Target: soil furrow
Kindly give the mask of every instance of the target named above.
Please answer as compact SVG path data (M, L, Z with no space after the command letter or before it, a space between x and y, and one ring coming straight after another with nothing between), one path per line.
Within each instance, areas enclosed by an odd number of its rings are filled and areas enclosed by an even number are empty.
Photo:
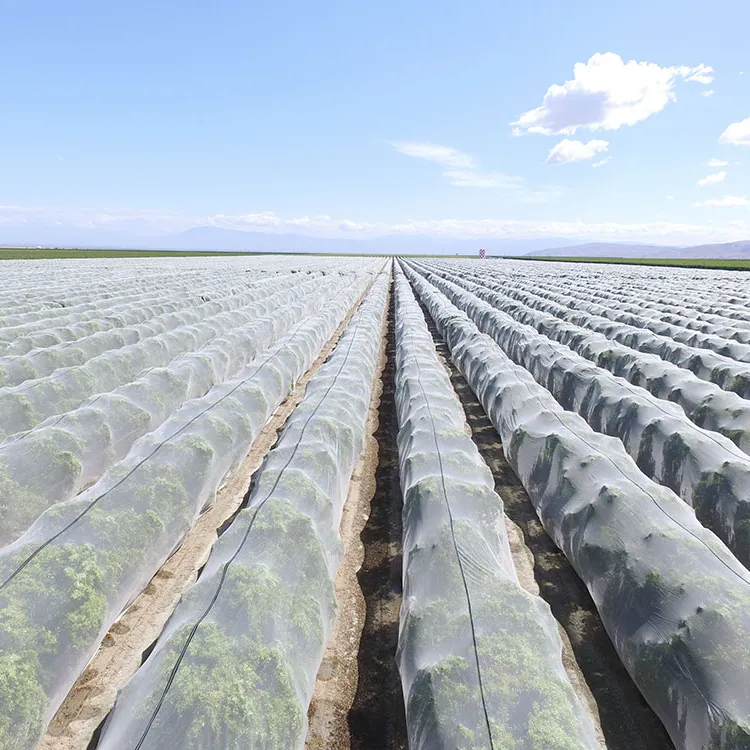
M361 536L364 552L364 562L357 576L366 604L365 622L357 658L358 682L356 695L348 719L352 750L406 750L407 744L404 708L400 678L395 660L402 590L401 566L402 528L401 516L402 502L398 471L398 451L396 441L398 428L395 406L395 339L394 300L391 296L386 343L386 361L383 373L378 429L375 436L379 446L379 462L376 472L376 485L369 518Z

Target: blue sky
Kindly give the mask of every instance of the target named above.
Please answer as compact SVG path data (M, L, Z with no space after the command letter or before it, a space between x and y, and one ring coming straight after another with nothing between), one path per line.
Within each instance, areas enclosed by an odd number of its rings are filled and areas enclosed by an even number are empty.
M54 225L158 235L200 225L357 237L392 232L458 236L545 236L689 243L750 238L750 57L747 52L750 5L746 0L707 2L661 0L538 2L291 2L69 2L0 0L0 104L0 227Z

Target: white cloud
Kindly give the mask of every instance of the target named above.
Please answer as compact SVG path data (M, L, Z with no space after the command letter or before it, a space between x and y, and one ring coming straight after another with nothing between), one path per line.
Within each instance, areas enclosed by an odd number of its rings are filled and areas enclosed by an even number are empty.
M708 163L708 167L716 168L728 166L728 162L716 158L712 158Z
M524 178L505 174L501 172L484 170L471 155L448 146L423 142L387 141L391 146L401 154L430 161L445 167L442 173L452 186L464 188L493 189L512 191L519 200L526 202L538 202L545 201L557 196L561 190L553 187L532 188Z
M707 85L713 82L714 78L714 72L712 67L701 64L693 68L691 68L684 66L680 66L679 70L682 77L689 82L695 82Z
M707 65L664 67L648 62L624 61L615 53L596 53L585 63L575 63L574 78L561 85L556 84L549 87L540 106L523 114L513 123L515 135L525 132L549 135L572 135L580 128L592 130L615 130L626 125L633 125L662 110L668 103L676 98L674 90L678 79L704 84L713 81L713 71Z
M670 195L669 194L666 198L666 200L671 201L675 200L674 199L674 196Z
M730 124L720 137L719 142L724 144L741 145L750 145L750 117L742 121Z
M715 91L711 89L710 90L706 90L702 92L701 91L701 96L705 97L709 97L713 95L714 95Z
M598 168L603 166L609 162L610 160L611 162L611 157L606 157L592 164L593 169L594 168Z
M593 159L597 154L607 151L609 143L604 140L592 140L585 142L574 140L564 139L550 150L546 163L555 164L561 164L580 161L585 161Z
M696 203L695 206L700 207L721 207L730 208L750 206L750 199L740 196L726 196L719 199L712 199Z
M493 188L514 189L522 186L523 182L521 178L506 175L499 172L487 172L468 170L448 170L443 173L449 180L452 185L460 187Z
M476 165L473 158L469 155L454 148L426 142L411 142L389 141L390 145L399 152L405 155L430 161L448 167L456 169L474 169Z
M708 175L704 178L700 179L697 183L697 187L703 187L715 185L720 183L724 181L727 176L727 172L722 171Z

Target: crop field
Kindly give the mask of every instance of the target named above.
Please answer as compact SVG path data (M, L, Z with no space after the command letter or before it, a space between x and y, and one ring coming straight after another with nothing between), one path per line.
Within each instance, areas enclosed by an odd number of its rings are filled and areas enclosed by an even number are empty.
M0 750L366 750L748 750L750 741L750 284L742 271L415 257L196 256L6 259L0 293Z

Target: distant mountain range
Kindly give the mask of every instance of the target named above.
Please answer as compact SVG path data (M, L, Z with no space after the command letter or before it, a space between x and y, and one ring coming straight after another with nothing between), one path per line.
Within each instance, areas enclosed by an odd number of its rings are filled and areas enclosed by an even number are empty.
M710 244L687 247L683 247L630 244L625 245L612 243L591 243L576 245L567 245L532 251L523 255L529 256L548 257L583 257L588 258L599 257L642 258L672 258L695 259L703 258L722 259L750 259L750 241Z
M333 239L306 235L269 233L228 229L211 226L205 226L163 236L143 236L105 229L64 227L52 225L35 226L0 227L0 246L26 246L119 249L194 250L198 251L219 250L264 253L284 252L295 253L418 254L477 256L480 248L485 248L488 255L562 257L618 257L750 259L750 241L684 247L626 243L581 243L580 239L560 238L511 239L503 238L475 238L469 239L441 238L419 235L389 235L373 238Z
M553 244L561 248L575 244L577 240L555 239L507 239L489 238L469 239L439 238L415 235L392 235L363 239L325 238L293 234L278 234L242 231L212 227L199 227L161 239L158 246L163 249L198 250L224 250L258 252L349 253L378 254L458 254L477 255L480 248L485 248L488 254L515 254L522 255L542 250Z

